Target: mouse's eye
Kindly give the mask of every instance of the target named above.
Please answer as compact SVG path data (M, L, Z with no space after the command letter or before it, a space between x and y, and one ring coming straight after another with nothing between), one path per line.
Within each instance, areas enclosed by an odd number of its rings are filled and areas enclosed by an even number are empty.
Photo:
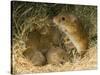
M62 17L62 20L65 21L65 17Z

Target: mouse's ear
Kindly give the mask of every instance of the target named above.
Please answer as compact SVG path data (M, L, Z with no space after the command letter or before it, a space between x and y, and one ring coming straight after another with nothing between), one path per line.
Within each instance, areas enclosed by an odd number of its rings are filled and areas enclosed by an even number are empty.
M77 17L74 15L70 15L70 18L72 22L76 22L77 21Z

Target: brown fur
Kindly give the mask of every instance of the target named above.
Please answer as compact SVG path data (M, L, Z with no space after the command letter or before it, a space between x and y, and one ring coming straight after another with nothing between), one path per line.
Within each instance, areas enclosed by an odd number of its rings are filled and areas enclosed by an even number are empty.
M26 58L27 59L34 65L36 66L40 66L45 64L46 63L46 59L42 53L40 51L29 48L23 52L23 54Z
M86 51L88 47L88 38L87 34L84 29L80 23L79 19L75 16L71 14L67 14L65 15L59 15L55 17L54 17L53 21L59 28L60 29L69 36L69 38L75 46L77 49L78 52L82 57Z
M46 55L47 59L47 62L50 64L61 64L65 63L68 59L67 60L66 52L62 49L58 47L53 47L49 50L48 51Z

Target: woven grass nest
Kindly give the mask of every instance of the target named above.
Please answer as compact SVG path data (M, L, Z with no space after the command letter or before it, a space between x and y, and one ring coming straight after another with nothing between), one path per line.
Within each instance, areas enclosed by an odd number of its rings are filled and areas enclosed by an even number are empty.
M28 73L53 72L63 71L78 70L95 69L96 67L97 59L96 61L97 52L96 54L97 40L97 8L96 6L92 6L74 5L60 4L56 4L50 3L52 4L46 3L37 3L25 2L13 1L12 4L12 73L17 74L24 73ZM89 35L89 47L88 51L85 56L82 60L78 62L74 62L75 58L76 54L77 56L77 51L76 49L70 50L66 50L65 45L64 47L63 39L65 36L65 34L60 30L56 27L52 21L53 17L57 15L62 12L67 13L65 12L71 13L78 16L81 20L82 24L87 31ZM26 42L31 39L32 42L33 37L29 36L31 34L36 36L38 37L33 38L41 41L41 42L38 47L40 47L37 49L48 48L55 47L59 47L63 49L63 50L67 52L68 61L64 64L52 65L54 64L46 64L42 66L34 66L31 62L27 60L23 54L27 49L27 48L31 46L32 45ZM46 52L44 49L44 54L46 54ZM33 44L37 46L37 43ZM38 42L36 40L34 41Z

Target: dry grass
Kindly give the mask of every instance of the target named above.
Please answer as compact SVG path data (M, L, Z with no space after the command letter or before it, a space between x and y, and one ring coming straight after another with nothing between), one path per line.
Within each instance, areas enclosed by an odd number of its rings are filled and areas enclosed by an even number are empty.
M12 65L13 63L13 69L14 67L13 71L14 69L13 73L17 74L18 72L18 74L23 73L34 73L49 72L57 72L61 71L59 72L64 71L68 71L83 70L96 69L97 67L97 59L96 55L97 57L96 50L96 46L91 48L87 51L89 51L86 55L81 61L73 63L67 62L63 65L56 65L48 64L44 66L33 66L32 63L25 59L21 53L21 49L16 49L14 50L15 53L13 55L13 59L14 57L13 61ZM16 53L15 51L19 51L19 53Z

